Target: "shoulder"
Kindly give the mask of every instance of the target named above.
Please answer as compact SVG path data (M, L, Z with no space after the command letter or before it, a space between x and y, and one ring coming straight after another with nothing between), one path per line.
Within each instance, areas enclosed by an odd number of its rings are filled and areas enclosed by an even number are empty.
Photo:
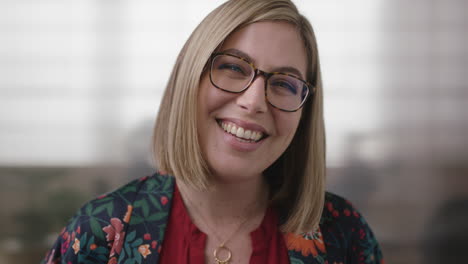
M86 203L78 212L77 214L109 221L113 218L117 218L123 222L128 223L133 216L133 210L142 207L146 212L145 203L152 203L157 206L168 201L162 199L166 193L170 197L172 192L174 183L174 177L157 173L156 173L151 176L146 176L132 181L115 190L100 196ZM157 202L153 200L156 196L160 196Z
M351 202L344 198L340 196L330 192L325 192L325 202L321 220L321 224L324 224L336 221L337 219L342 220L349 220L353 218L346 218L348 217L360 218L362 217L358 210L353 206Z
M117 218L122 222L129 223L134 207L140 207L139 200L141 204L141 198L150 196L150 194L160 193L164 190L170 191L174 181L172 177L155 173L154 175L142 177L134 180L113 191L102 195L86 203L77 213L78 216L93 219L97 219L110 222L112 219Z
M174 178L157 173L152 176L147 176L134 180L115 190L106 194L100 196L84 204L70 220L62 230L52 249L51 249L42 263L55 263L61 261L64 263L96 263L95 261L108 263L112 257L116 257L121 253L126 232L131 222L139 219L134 219L134 210L142 210L147 211L152 198L154 199L156 195L164 196L164 194L171 192L174 182ZM158 198L158 205L167 201Z
M342 255L346 256L346 260L351 263L383 263L381 249L368 223L359 211L353 206L351 202L344 198L330 192L326 192L325 197L325 203L320 224L320 228L323 235L327 250L328 255Z

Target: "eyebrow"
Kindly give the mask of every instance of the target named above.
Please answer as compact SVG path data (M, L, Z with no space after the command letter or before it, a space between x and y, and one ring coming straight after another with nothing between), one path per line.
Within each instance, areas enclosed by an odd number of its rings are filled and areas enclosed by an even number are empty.
M281 66L283 67L274 68L272 72L278 72L289 73L293 74L302 79L304 79L304 78L301 73L297 68L289 66ZM249 55L244 52L237 49L230 48L232 49L228 49L221 52L223 52L238 56L243 58L251 62L253 62L253 60Z

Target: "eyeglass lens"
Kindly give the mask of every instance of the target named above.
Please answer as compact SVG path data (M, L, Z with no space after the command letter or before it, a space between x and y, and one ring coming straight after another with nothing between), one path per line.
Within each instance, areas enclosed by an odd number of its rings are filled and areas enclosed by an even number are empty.
M212 60L211 71L211 80L215 86L226 91L238 93L246 89L252 81L255 75L255 71L251 64L239 58L228 55L218 55ZM268 79L266 86L266 95L267 99L273 106L288 111L293 111L299 109L306 97L309 91L307 85L299 79L282 73L273 73Z

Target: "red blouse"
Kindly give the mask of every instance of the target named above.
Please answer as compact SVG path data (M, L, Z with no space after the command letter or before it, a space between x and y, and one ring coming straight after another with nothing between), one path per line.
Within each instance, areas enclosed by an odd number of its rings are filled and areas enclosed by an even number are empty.
M205 233L201 232L192 222L187 212L177 186L175 186L174 197L167 228L165 232L160 258L160 264L205 264L205 260L204 251L207 237ZM278 216L272 208L268 208L262 221L259 227L251 232L253 251L250 260L250 264L262 264L266 263L273 264L289 264L289 258L287 249L283 236L278 227Z

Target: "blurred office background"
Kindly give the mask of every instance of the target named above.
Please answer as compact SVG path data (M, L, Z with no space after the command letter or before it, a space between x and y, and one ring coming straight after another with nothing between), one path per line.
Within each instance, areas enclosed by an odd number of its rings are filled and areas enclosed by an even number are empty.
M94 0L1 0L0 8L0 264L37 263L51 244L68 217L85 201L135 178L149 174L153 171L149 155L151 131L165 84L178 53L190 33L206 14L223 1L203 0L150 1ZM387 263L450 263L455 260L466 261L468 249L468 84L468 2L463 0L362 0L352 1L326 0L314 1L299 0L295 2L315 27L323 69L328 152L328 188L350 199L366 216L382 246Z

